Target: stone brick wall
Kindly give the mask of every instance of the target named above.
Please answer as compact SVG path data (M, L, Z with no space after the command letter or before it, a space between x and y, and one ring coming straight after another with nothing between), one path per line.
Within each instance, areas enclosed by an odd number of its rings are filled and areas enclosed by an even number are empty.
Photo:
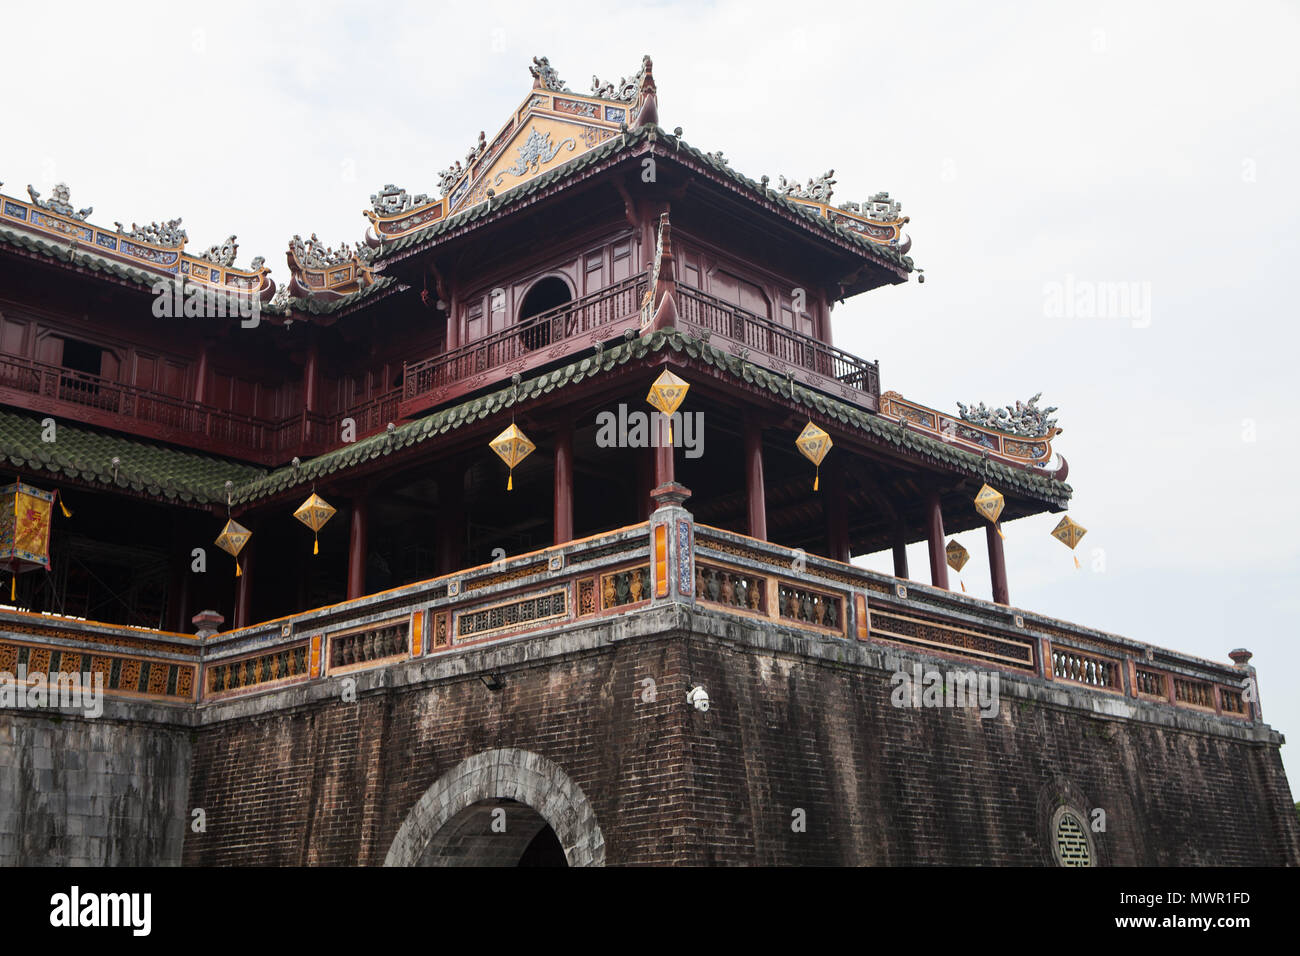
M1027 680L1022 697L1003 683L1000 715L982 720L974 710L893 707L891 670L837 667L825 661L786 657L696 639L690 650L692 674L707 686L714 702L708 714L693 714L685 745L689 786L699 820L696 859L705 863L869 865L1053 865L1050 822L1057 806L1070 805L1090 819L1094 808L1105 810L1106 831L1092 836L1100 865L1295 865L1300 863L1300 834L1277 745L1208 733L1212 720L1184 721L1184 728L1102 715L1052 699L1061 693ZM792 831L793 810L804 810L806 833Z
M188 822L186 802L190 754L190 728L171 724L163 708L108 702L100 719L11 710L0 711L0 865L179 866L184 832Z
M669 863L688 856L683 839L686 798L681 772L685 687L677 676L684 644L676 637L645 634L629 641L631 618L534 643L531 652L548 658L522 662L522 644L470 653L460 660L426 659L392 668L392 686L367 686L367 675L386 685L383 674L358 674L358 702L341 702L341 685L303 688L283 702L290 710L262 709L262 701L214 708L195 748L190 803L207 811L208 832L187 836L185 864L216 865L257 863L325 865L382 865L403 821L428 789L443 775L480 751L514 747L541 755L561 767L591 803L603 832L607 862ZM491 692L476 675L497 669L504 675L503 688ZM644 677L655 679L655 700L642 701Z
M189 803L207 811L207 833L186 833L185 864L382 864L403 824L428 790L475 754L507 747L538 755L562 769L590 803L603 836L606 863L1052 864L1051 818L1058 806L1105 810L1107 829L1092 835L1099 864L1300 864L1300 838L1274 732L1038 680L1003 680L1000 715L982 720L971 710L897 708L890 703L892 663L879 647L806 637L720 615L669 607L450 658L427 658L358 677L358 702L345 703L336 682L206 708L194 754ZM707 714L689 708L684 698L692 683L704 684L713 701ZM477 677L501 673L504 687L492 692ZM902 650L888 654L906 663L928 657ZM807 832L792 830L795 810L802 810Z

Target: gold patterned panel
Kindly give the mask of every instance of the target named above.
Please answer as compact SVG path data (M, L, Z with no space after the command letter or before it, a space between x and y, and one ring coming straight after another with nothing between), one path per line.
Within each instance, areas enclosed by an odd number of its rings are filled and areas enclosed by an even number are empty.
M166 690L168 675L168 666L155 663L151 665L148 680L147 689L147 693L160 695L165 694Z

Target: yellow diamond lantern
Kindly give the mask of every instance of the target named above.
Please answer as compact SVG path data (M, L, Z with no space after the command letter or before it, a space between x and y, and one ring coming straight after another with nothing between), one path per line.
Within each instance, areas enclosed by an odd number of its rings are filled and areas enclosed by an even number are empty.
M800 452L817 466L817 472L814 483L814 492L819 489L819 466L834 443L829 434L810 421L796 440L796 445Z
M1064 516L1051 533L1056 538L1066 545L1073 551L1086 533L1087 529L1075 522L1069 516ZM1081 566L1076 554L1073 561L1076 569Z
M968 561L970 556L968 551L953 538L946 547L945 551L947 564L955 571L960 573L964 566Z
M974 502L978 512L994 524L995 529L1001 535L1001 530L997 526L998 519L1003 510L1005 500L1003 495L985 483L975 497Z
M512 490L513 484L513 469L529 455L534 451L536 447L513 422L509 427L496 437L490 444L493 451L507 464L510 471L506 490Z
M1083 536L1087 533L1087 529L1073 521L1069 516L1064 516L1052 532L1053 536L1068 546L1072 550L1076 548Z
M251 531L230 518L215 542L218 546L232 555L236 560L236 577L242 574L238 562L238 555L251 536Z
M647 396L647 402L653 406L667 418L671 417L681 405L689 388L689 384L671 372L665 369L654 382ZM672 426L669 422L668 441L672 442Z
M295 518L314 531L315 535L313 554L319 554L318 539L319 530L331 519L337 510L314 492L294 513Z

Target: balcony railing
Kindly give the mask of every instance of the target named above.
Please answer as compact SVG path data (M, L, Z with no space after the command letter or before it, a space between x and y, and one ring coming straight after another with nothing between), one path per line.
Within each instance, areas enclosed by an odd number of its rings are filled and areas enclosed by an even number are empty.
M316 455L340 444L344 419L352 418L358 440L378 431L397 418L399 388L332 415L303 411L278 421L231 412L85 373L4 354L0 359L0 399L21 406L31 406L22 396L38 396L36 407L64 417L265 464L279 464L296 455Z
M646 275L640 274L542 313L449 352L405 366L401 412L404 418L455 396L469 392L504 375L539 366L611 336L638 321L640 301L647 287Z
M278 465L297 455L317 455L342 443L344 420L351 418L357 440L405 418L528 369L539 367L639 325L640 306L647 287L647 275L639 274L444 354L405 365L402 386L334 415L303 411L279 420L235 413L80 372L13 356L0 356L0 401L50 412L72 419L268 465ZM679 314L685 327L717 337L718 345L781 374L797 373L801 381L874 409L880 392L878 366L695 289L678 285ZM38 396L35 403L20 396Z
M952 662L955 668L979 667L1001 672L1018 681L1034 679L1078 693L1102 695L1238 721L1258 721L1257 704L1242 695L1246 671L1045 617L810 555L730 532L679 519L673 552L682 572L667 575L656 535L664 526L652 521L199 640L187 636L0 609L0 672L103 674L107 693L182 704L256 694L357 670L397 665L409 659L447 654L647 610L664 601L692 604L702 613L727 615L732 624L806 634L814 640L872 645L888 653L892 647Z
M874 408L880 392L878 363L867 361L698 290L678 285L679 316L685 324L730 341L734 353L781 373L801 371L809 383L823 389L837 384L861 395L848 395L844 397L870 397L866 407Z

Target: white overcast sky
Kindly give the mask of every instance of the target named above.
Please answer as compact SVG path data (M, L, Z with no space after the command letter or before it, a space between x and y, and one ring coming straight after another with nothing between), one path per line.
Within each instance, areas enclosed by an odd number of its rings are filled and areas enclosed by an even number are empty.
M1219 661L1238 645L1255 652L1267 722L1300 736L1298 545L1295 286L1300 202L1300 7L1293 3L586 3L553 4L29 3L0 12L4 48L0 179L10 196L68 181L76 206L93 205L96 224L183 218L194 251L238 234L241 265L262 254L283 283L288 237L315 231L330 245L362 236L367 197L385 182L436 194L437 172L465 154L482 128L491 135L528 92L530 57L546 54L575 92L635 72L644 52L654 57L662 126L682 126L688 143L725 153L743 174L804 179L835 168L835 203L889 189L912 218L913 256L928 280L861 296L834 310L837 345L882 362L882 387L945 410L980 400L1001 405L1043 391L1043 404L1058 405L1076 520L1088 528L1077 572L1046 514L1005 527L1012 603ZM1074 283L1133 283L1150 294L1150 317L1058 317L1047 306L1046 289L1070 276ZM973 556L962 579L974 595L990 594L982 533L961 536ZM1293 744L1284 748L1294 790L1300 767ZM921 546L912 547L913 574L925 574Z

